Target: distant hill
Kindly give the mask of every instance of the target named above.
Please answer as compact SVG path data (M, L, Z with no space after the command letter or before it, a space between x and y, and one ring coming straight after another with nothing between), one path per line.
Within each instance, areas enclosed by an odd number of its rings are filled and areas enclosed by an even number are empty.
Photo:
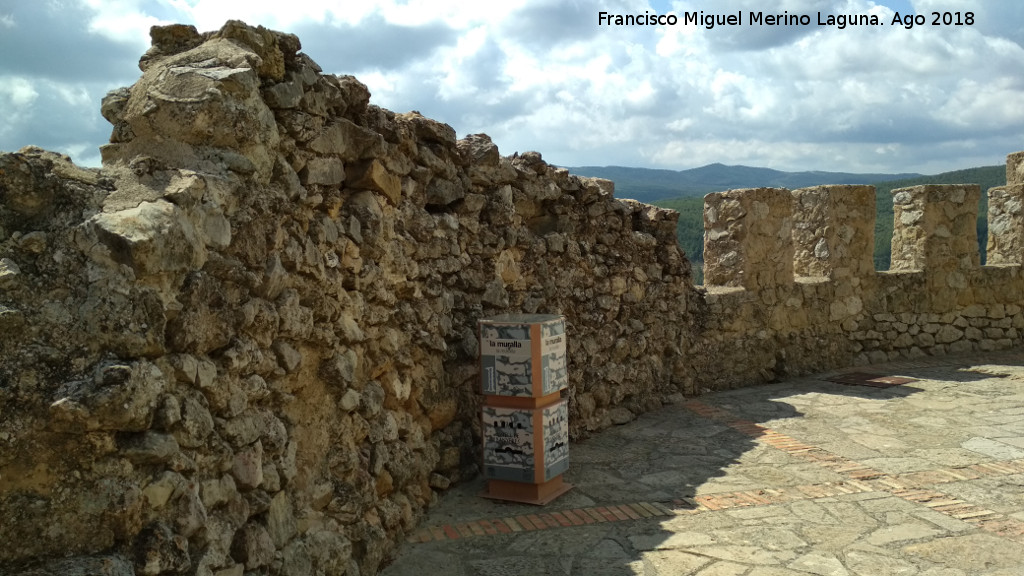
M876 187L876 215L874 260L876 269L885 270L889 268L891 253L891 241L893 225L893 215L891 191L898 188L924 184L957 184L962 183L979 184L982 191L979 207L978 229L979 245L983 262L987 233L987 190L992 187L1005 185L1005 165L996 165L953 171L930 176L916 175L912 177L873 183ZM703 264L703 198L692 195L682 194L675 198L666 198L651 202L656 205L677 210L680 214L677 232L680 245L694 265L694 279L698 284L703 282L702 268ZM618 192L618 183L616 196L627 197ZM766 186L770 184L761 184L755 186ZM790 188L803 186L784 186ZM728 188L719 188L715 191Z
M740 165L732 166L716 163L697 168L680 171L612 166L600 167L593 166L567 167L570 172L577 175L602 178L613 180L616 185L616 197L636 199L648 203L667 198L703 196L711 192L737 188L762 187L783 187L793 189L823 184L868 184L899 179L919 178L923 176L915 173L883 174L863 174L819 171L789 172Z

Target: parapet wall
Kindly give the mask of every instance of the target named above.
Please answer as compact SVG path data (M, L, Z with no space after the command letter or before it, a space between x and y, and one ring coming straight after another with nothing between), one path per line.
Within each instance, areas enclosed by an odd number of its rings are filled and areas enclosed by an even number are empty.
M703 367L709 380L701 385L712 388L751 384L751 375L759 372L764 380L836 367L924 356L1004 348L1020 345L1024 326L1021 291L1021 209L1024 192L1011 154L1008 163L1008 185L989 190L988 266L980 266L976 223L980 191L978 185L929 185L893 190L894 222L891 270L877 273L872 267L875 203L873 186L821 186L791 191L784 189L746 189L707 195L705 207L706 330L697 347L709 357L726 358L734 347L745 351L740 361L717 362Z
M568 327L570 429L575 439L702 390L760 383L793 374L883 359L1018 345L1024 321L1020 271L1024 153L1009 157L1010 185L992 192L988 267L979 267L971 238L978 187L926 187L898 191L893 272L872 270L873 188L845 186L731 191L707 197L707 288L696 289L675 237L676 213L613 197L612 182L575 177L528 152L504 158L485 134L457 139L452 128L414 113L399 114L370 105L368 89L352 77L324 76L293 36L231 22L217 32L201 34L186 26L155 27L138 83L107 95L101 113L115 126L100 171L77 168L65 157L31 147L0 158L0 474L0 574L373 574L445 488L476 473L479 457L477 320L510 312L564 314Z

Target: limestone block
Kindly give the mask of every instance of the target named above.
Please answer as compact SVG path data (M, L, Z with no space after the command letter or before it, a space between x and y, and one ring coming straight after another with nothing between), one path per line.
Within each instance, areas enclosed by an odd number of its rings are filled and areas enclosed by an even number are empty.
M972 343L968 340L959 340L949 344L949 353L954 354L964 354L970 352L974 347Z
M354 383L359 364L359 359L354 349L349 348L342 351L335 351L330 357L323 360L319 368L319 375L327 383L340 389L344 389Z
M176 534L163 522L155 522L145 528L139 536L138 543L136 547L134 562L136 574L151 576L171 572L179 572L187 568L191 563L188 540Z
M342 411L351 412L359 407L361 400L360 394L356 390L350 389L344 393L339 401L338 406Z
M105 160L127 162L144 147L155 158L172 166L194 162L197 148L215 148L223 160L242 170L269 176L273 167L272 151L281 141L274 116L260 94L260 73L278 77L278 66L283 77L283 63L269 31L248 33L228 23L220 36L179 54L149 62L142 78L133 88L119 118L131 129L132 140L104 153ZM238 35L260 37L260 42L237 42ZM273 62L262 57L260 53L277 55Z
M500 155L498 148L487 134L470 134L456 143L459 153L463 156L464 162L485 167L496 167L499 165Z
M263 480L263 450L261 441L256 441L255 443L241 450L235 454L231 464L231 473L240 490L251 490L260 486Z
M146 361L142 361L129 365L111 364L98 367L93 380L70 383L70 393L50 405L51 426L58 430L70 432L83 432L99 430L141 431L149 429L161 395L166 385L166 379L156 366Z
M353 554L353 546L350 540L343 534L335 531L321 530L308 535L307 537L314 564L317 568L317 573L330 574L357 573L351 570L346 572Z
M173 436L149 431L138 434L131 434L122 437L119 442L119 448L123 456L135 464L157 464L167 462L180 451L179 445Z
M230 442L233 446L244 447L256 441L264 431L265 419L262 412L254 409L249 409L239 416L225 420L217 419L218 429L223 437Z
M171 496L183 486L185 482L184 478L178 474L170 471L166 471L156 479L147 485L142 490L142 494L149 506L155 509L162 508L170 500Z
M282 80L285 72L284 61L284 53L282 49L287 50L292 57L297 50L298 39L293 36L269 30L261 26L250 26L238 20L230 20L213 36L231 39L241 44L255 52L257 69L260 75L273 80Z
M267 530L276 547L281 548L296 535L298 528L296 520L293 513L291 500L285 492L278 492L271 501L267 514Z
M934 336L937 343L950 343L959 340L964 337L964 332L950 325L943 325Z
M502 282L507 286L519 287L522 283L522 275L519 263L522 257L519 251L515 249L508 249L501 252L495 262L495 273L497 277L501 278Z
M201 500L207 509L222 505L228 502L237 495L237 490L235 482L231 475L226 474L217 479L212 479L203 482L200 487Z
M360 409L360 413L369 418L375 416L380 413L383 408L386 395L385 390L378 381L371 381L367 383L362 391Z
M46 250L47 241L45 232L35 231L24 235L18 241L18 245L20 249L28 253L35 254L40 254Z
M300 366L302 361L302 353L288 342L283 340L275 340L272 346L272 349L277 359L279 365L289 374L296 372Z
M276 109L281 109L294 108L298 106L303 94L303 85L298 73L293 72L289 72L285 80L272 85L262 90L263 97L269 107Z
M456 145L456 132L450 125L422 116L419 112L413 111L403 114L397 115L395 120L406 123L410 126L417 138L425 141L442 144Z
M1007 185L1024 184L1024 152L1016 152L1008 155L1006 162L1006 179Z
M894 216L894 229L892 241L892 270L927 270L929 275L940 275L945 271L973 269L979 267L980 257L977 247L977 210L980 193L979 185L925 185L893 190Z
M199 485L195 483L184 483L175 494L176 495L170 515L174 520L175 531L186 538L191 536L205 526L208 519L208 515L199 493Z
M436 178L431 180L427 187L426 194L426 204L433 206L447 206L464 197L466 193L464 188L461 183L442 178Z
M184 395L181 404L181 419L173 433L179 445L190 448L194 448L201 445L214 429L214 423L213 418L209 411L205 398L197 392Z
M201 222L199 229L202 233L201 237L206 245L215 249L223 250L229 246L231 242L231 226L229 220L220 209L205 207L201 215Z
M874 268L873 262L875 209L875 190L873 186L841 185L837 186L817 186L793 191L793 238L795 254L794 272L799 276L821 276L836 279L873 278Z
M457 149L463 160L468 166L468 174L474 184L479 185L494 184L500 163L500 154L498 148L486 134L470 134L457 142Z
M340 184L344 181L346 176L345 167L341 159L333 157L314 157L309 160L299 174L302 184L307 185L314 185L335 186Z
M51 168L46 161L39 161L31 155L18 153L16 154L0 154L0 185L5 191L3 205L19 215L30 218L44 213L50 210L57 192L53 180L47 181L47 174Z
M265 528L259 524L248 523L236 533L231 548L231 554L234 560L245 565L246 570L252 570L270 564L274 557L274 542Z
M397 175L390 173L381 161L377 159L348 166L346 174L347 187L371 190L378 192L383 195L392 205L399 205L402 193L401 180Z
M108 248L110 258L116 263L129 265L140 275L173 273L201 267L206 259L206 251L198 232L183 210L168 202L162 201L144 202L137 207L112 213L102 213L95 216L91 222L97 238Z
M21 273L20 269L16 262L8 258L0 258L0 289L11 290L16 284Z
M381 135L369 129L358 125L345 118L335 118L323 128L321 133L308 143L307 148L319 154L336 156L347 162L379 156L384 151L384 141Z
M409 398L412 390L412 386L408 379L400 377L396 372L391 372L381 376L381 383L388 398L393 399L399 404L406 402Z
M711 286L735 286L757 291L793 283L794 251L792 237L792 204L790 192L782 187L732 190L705 195L704 219L705 233L704 238L705 284Z
M1012 184L1006 186L990 188L988 192L988 236L986 254L988 265L1021 264L1024 259L1024 211L1021 206L1024 202L1024 184Z

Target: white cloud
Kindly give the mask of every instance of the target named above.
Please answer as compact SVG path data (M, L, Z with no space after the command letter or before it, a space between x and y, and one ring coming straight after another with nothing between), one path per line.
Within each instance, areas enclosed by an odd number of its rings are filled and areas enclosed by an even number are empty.
M66 154L76 160L77 163L83 166L90 166L95 167L101 165L101 156L97 147L92 142L76 142L74 143L69 143L61 147L56 149L56 151Z
M1020 104L1024 89L1020 80L1007 78L998 78L991 82L982 83L972 79L961 80L951 92L947 100L936 112L936 117L957 126L980 132L988 130L999 130L1008 125L1017 127L1024 126L1024 108Z
M321 23L332 13L330 6L335 3L315 0L290 0L284 5L278 0L248 0L242 3L219 0L194 0L178 7L193 25L202 31L219 29L228 20L239 19L253 25L261 25L275 29L286 30L300 23L311 21ZM349 10L340 10L336 13L344 20L345 14L351 15L357 20L371 9L372 4L356 3L349 3Z
M35 89L33 85L28 79L20 77L0 77L0 98L5 99L5 107L18 108L29 106L35 101L39 94Z
M873 27L684 27L598 27L596 12L638 13L653 9L643 0L469 2L461 0L385 0L357 3L335 0L255 0L239 5L218 0L86 0L64 20L51 10L53 0L39 0L0 18L0 25L22 35L8 42L33 42L29 60L0 62L0 99L32 99L27 111L58 105L57 116L86 115L79 125L93 135L108 129L98 117L99 95L113 84L130 82L138 73L134 66L152 23L182 21L205 31L219 28L229 18L298 34L305 50L330 73L353 73L370 87L374 103L402 112L414 109L452 125L459 133L488 132L504 152L534 148L559 165L629 164L685 169L709 162L760 164L780 169L924 171L924 167L963 168L979 160L994 164L1016 148L1024 126L1024 108L1015 105L1024 98L1024 4L986 0L965 0L952 7L937 0L787 0L769 5L757 0L674 0L671 9L712 12L767 11L797 13L880 14L885 24ZM974 11L974 26L917 26L912 30L887 25L894 8L905 12L910 3L919 15L935 10ZM36 42L33 37L64 26L69 37ZM0 139L0 149L9 145L22 126ZM66 140L80 146L86 139L69 131ZM0 110L0 121L13 113ZM20 84L2 78L24 78Z
M154 25L165 23L153 15L148 15L141 11L140 2L136 0L85 0L85 4L96 13L88 22L88 30L93 33L101 35L115 42L133 44L144 50L149 46L149 28Z
M31 109L39 94L29 79L19 77L0 76L0 138L15 136L19 133L20 129L26 118L31 115Z

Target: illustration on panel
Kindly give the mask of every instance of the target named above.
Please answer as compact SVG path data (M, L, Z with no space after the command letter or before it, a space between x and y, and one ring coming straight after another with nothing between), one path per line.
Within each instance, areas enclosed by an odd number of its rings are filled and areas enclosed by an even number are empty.
M483 393L504 396L532 396L532 369L531 344L528 325L491 325L483 324L481 328L481 352Z
M541 368L543 376L543 384L542 395L547 395L568 387L567 352L565 326L563 321L541 324L542 351Z
M545 482L565 472L569 468L568 447L569 440L568 427L568 403L564 400L543 409L543 431Z
M535 470L534 449L534 434L531 410L483 406L482 416L484 447L484 472L486 478L523 482L533 482Z
M549 315L516 315L513 322L498 322L482 321L480 329L481 365L481 385L483 393L491 395L528 397L535 396L544 396L566 388L568 384L568 373L566 357L566 346L565 323L561 317Z

